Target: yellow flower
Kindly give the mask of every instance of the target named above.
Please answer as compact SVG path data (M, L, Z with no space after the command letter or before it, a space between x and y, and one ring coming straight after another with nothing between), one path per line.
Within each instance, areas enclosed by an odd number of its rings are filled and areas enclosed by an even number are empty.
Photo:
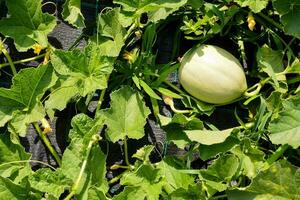
M134 54L130 52L126 51L125 52L123 55L123 58L129 62L129 63L133 63L133 62L135 58Z
M39 55L41 51L43 48L40 44L37 43L33 45L32 48L33 49L35 54Z
M249 13L248 18L247 16L248 28L252 31L253 31L255 27L256 23L254 18L252 14L253 13Z

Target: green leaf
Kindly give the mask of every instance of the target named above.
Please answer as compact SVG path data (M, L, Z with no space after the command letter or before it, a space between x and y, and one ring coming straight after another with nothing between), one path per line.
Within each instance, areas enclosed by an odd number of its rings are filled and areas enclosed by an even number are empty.
M30 158L30 154L26 153L24 147L19 144L15 144L11 142L9 134L5 133L6 134L0 134L0 176L4 177L5 178L11 177L15 172L21 173L21 169L23 169L31 171L31 169L29 163ZM24 161L23 163L21 162L21 163L18 161ZM21 180L22 177L17 178Z
M230 135L231 136L227 137L225 141L221 143L214 144L208 145L200 144L199 149L200 156L202 160L208 160L208 159L216 156L219 154L226 152L231 149L236 145L239 144L240 140L235 137L236 136Z
M189 138L187 136L184 131L186 130L203 129L203 122L199 119L195 117L186 117L185 115L181 114L175 114L172 119L168 119L168 123L163 124L163 128L164 130L167 134L167 140L172 142L179 148L184 149L185 146L191 142ZM161 115L160 118L162 119Z
M27 199L34 200L39 200L41 199L41 195L37 193L34 193L27 188L14 183L10 180L2 177L0 177L0 199L19 200L23 200Z
M9 89L4 88L0 88L0 126L2 126L10 120L12 119L11 124L14 128L16 132L22 136L26 135L26 129L28 124L42 119L45 115L44 109L40 101L46 90L53 86L56 82L57 78L53 72L53 68L49 65L41 65L37 68L29 68L21 70L14 78L12 87Z
M300 74L300 63L299 59L296 58L292 64L288 66L285 70L286 72Z
M234 155L223 155L213 162L212 166L211 164L207 169L201 169L200 172L201 176L206 180L217 182L221 182L226 181L228 184L234 176L238 171L239 165L239 159Z
M108 11L103 14L102 12L98 17L97 26L97 30L98 35L97 35L91 40L99 46L99 53L101 56L105 56L116 57L118 56L121 50L124 45L124 42L126 33L126 29L122 26L122 21L121 23L119 19L120 17L120 10L119 8L115 8L113 9Z
M62 174L60 170L54 171L48 168L42 168L37 171L31 176L29 176L28 180L29 180L31 187L39 191L47 193L54 196L54 197L59 198L62 193L68 188L71 186L72 182L71 180L67 178Z
M77 49L71 51L55 50L51 57L51 62L55 70L58 74L60 78L60 83L50 95L49 99L45 103L47 109L52 110L56 109L60 110L64 109L66 105L71 98L77 94L80 94L80 96L85 96L90 93L94 92L98 89L105 89L107 86L108 77L111 72L113 68L114 59L112 58L101 56L99 54L99 46L93 44L89 44L82 53Z
M88 158L86 158L86 151L88 147L89 143L94 135L98 134L103 124L103 120L94 120L83 114L80 114L75 116L72 120L72 128L69 134L71 140L70 144L63 154L62 161L61 171L66 177L76 183L77 178L81 172L81 167L85 159L87 164L80 181L76 195L78 199L87 200L88 198L88 188L94 186L98 188L99 186L103 191L101 192L107 193L107 182L105 178L106 168L106 157L98 145L94 145L92 148Z
M115 142L126 137L134 139L141 139L144 135L144 126L146 123L146 119L150 112L149 108L145 106L141 95L133 90L128 86L123 86L122 88L111 93L110 98L111 96L111 108L107 109L103 111L103 115L105 118L105 123L107 124L108 128L106 135L110 141Z
M180 188L187 189L190 188L188 187L194 184L194 177L188 174L181 171L181 170L185 169L185 166L177 160L174 159L176 158L169 157L165 157L160 163L159 161L157 168L162 170L160 172L162 176L166 178L166 183L172 190L173 192L176 188Z
M5 36L13 38L16 46L19 51L25 51L32 47L36 42L44 47L47 47L48 43L47 36L54 28L56 26L56 22L55 17L50 15L46 13L42 13L41 6L41 0L16 0L12 1L6 1L10 16L1 20L0 23L0 32Z
M246 192L241 191L236 194L228 195L232 197L228 199L234 199L234 197L238 195L240 199L252 199L275 199L281 200L296 199L300 199L300 190L299 192L300 184L300 169L293 166L286 161L282 160L282 161L274 163L269 169L258 174L253 180L250 186L246 190Z
M119 194L114 196L113 199L114 200L125 200L123 199L130 200L140 200L145 199L145 191L143 191L140 187L136 186L128 186Z
M159 195L165 182L164 180L161 180L161 177L159 173L159 169L155 169L153 166L144 164L140 166L133 172L125 172L125 173L122 177L120 182L122 185L131 186L138 186L137 192L138 194L141 189L143 191L143 195L138 198L138 199L142 199L155 200L159 199Z
M188 0L187 3L187 4L192 6L194 9L198 9L202 7L204 3L204 1L202 0Z
M160 96L159 96L153 91L151 87L147 85L148 84L143 81L144 80L139 79L139 81L140 85L149 96L155 99L161 100Z
M269 1L270 0L235 0L233 1L237 3L242 7L249 7L254 13L258 13L262 10L265 9Z
M279 113L279 117L271 122L269 126L269 130L271 134L269 135L272 142L272 143L277 144L287 144L291 145L295 149L299 147L300 145L300 95L299 95L294 98L288 99L287 101L283 102L284 104L285 109L284 109Z
M297 0L284 0L286 1L278 0L273 0L273 6L280 15L280 19L284 27L284 30L287 34L292 35L298 38L299 40L300 36L300 29L298 19L299 21L300 13L300 8L299 1Z
M72 25L78 28L84 28L85 26L84 21L84 17L81 12L81 0L66 0L63 6L63 10L62 15L64 19L65 20Z
M135 19L139 19L140 17L143 13L147 13L150 21L155 22L160 21L158 20L164 19L169 15L180 8L182 6L186 4L187 0L114 0L114 3L122 5L123 10L127 12L127 17L131 17L131 22L134 22Z
M88 200L108 200L108 199L105 195L105 193L98 188L96 187L90 187L88 191Z
M145 146L139 149L138 149L136 153L132 155L132 158L136 158L142 161L143 161L147 162L151 160L150 159L149 157L154 148L154 146L150 145L145 145Z
M156 89L162 94L173 98L179 99L181 99L184 98L176 93L172 92L172 91L165 88L160 87Z
M205 200L207 199L206 196L203 191L200 185L197 185L193 186L189 186L188 189L179 188L174 191L169 195L168 200Z
M231 128L232 129L228 129L220 131L202 130L186 130L184 131L189 139L192 141L195 141L201 144L208 145L222 143L230 136L233 129Z
M250 140L245 139L244 141L241 141L240 146L236 146L236 147L230 150L231 152L239 158L240 162L240 166L242 173L250 178L254 178L263 166L265 161L264 159L265 155L264 152L261 151L256 147L252 145Z
M276 51L270 48L266 45L265 45L259 49L257 53L257 59L258 65L262 71L263 71L268 74L269 78L270 76L274 82L276 87L279 88L279 85L278 80L285 80L285 76L280 77L276 76L276 72L277 73L284 71L283 63L282 61L283 57L283 53L280 51Z

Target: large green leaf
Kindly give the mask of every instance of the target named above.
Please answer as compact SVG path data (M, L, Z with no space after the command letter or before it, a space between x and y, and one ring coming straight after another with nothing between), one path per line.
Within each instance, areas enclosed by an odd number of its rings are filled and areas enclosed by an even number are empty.
M84 50L83 52L77 49L70 51L56 50L51 56L51 62L53 65L55 70L59 75L60 80L60 84L51 93L49 98L46 102L46 107L49 111L56 109L60 110L64 109L69 100L77 94L81 96L85 96L90 93L94 92L98 89L103 89L107 87L108 76L111 72L113 68L113 58L100 56L99 53L99 46L93 44L89 44Z
M106 157L97 144L92 147L88 158L86 158L88 146L94 135L97 135L103 125L103 120L94 120L83 114L80 114L75 116L72 120L72 128L69 134L71 140L70 144L63 154L61 170L66 177L74 182L78 179L77 178L81 172L81 167L85 158L87 163L86 167L82 175L77 192L77 198L84 200L88 199L88 189L91 187L100 187L103 193L107 193L107 183L105 178L106 168Z
M269 1L270 0L235 0L233 1L237 3L242 7L249 7L253 12L257 13L264 9L264 7L265 9L267 5Z
M41 65L37 68L28 68L20 71L14 78L12 87L9 89L4 88L0 88L0 126L2 126L10 120L12 120L11 124L17 133L18 133L22 136L24 136L26 132L27 125L32 122L37 121L43 118L45 114L44 109L40 101L46 90L54 85L57 79L57 78L53 72L53 68L49 65Z
M45 13L42 13L41 6L41 0L8 0L6 1L10 16L7 18L5 18L0 21L0 32L5 36L13 38L16 46L19 51L25 51L32 47L36 42L44 47L48 45L47 35L53 30L56 25L55 17Z
M283 200L300 199L300 190L299 192L300 184L300 169L293 166L286 161L280 161L272 165L269 169L258 174L253 180L250 186L246 190L237 192L229 192L229 199L247 199L251 200L258 199L270 199Z
M284 106L284 110L279 113L279 117L271 122L269 126L270 136L272 143L277 144L287 144L291 145L295 149L299 147L300 145L300 95L299 95L294 98L292 98L284 102L283 101Z
M123 10L127 12L126 17L132 18L131 22L134 22L135 19L139 19L143 13L147 13L150 21L155 22L159 20L164 19L169 15L178 9L182 6L186 4L187 0L114 0L114 3L122 5Z
M286 32L286 33L294 36L298 38L299 40L300 36L300 30L299 21L298 21L300 17L300 7L299 0L283 0L285 1L279 0L273 0L273 6L277 11L280 15L282 24L284 25L284 29Z
M103 114L105 118L105 123L107 124L108 128L107 132L107 136L110 141L115 142L126 137L134 139L141 139L144 135L144 127L146 123L146 119L150 112L149 108L145 106L141 95L137 92L136 92L128 86L123 86L122 88L116 91L112 92L110 96L111 98L111 108L104 110Z
M62 15L64 19L65 20L72 25L73 25L78 28L82 28L85 27L84 21L84 17L81 12L81 0L66 0L63 6L63 10Z

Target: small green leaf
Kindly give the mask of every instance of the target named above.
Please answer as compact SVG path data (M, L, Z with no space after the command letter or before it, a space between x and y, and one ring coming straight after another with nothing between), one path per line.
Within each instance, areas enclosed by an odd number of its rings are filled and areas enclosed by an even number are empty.
M81 0L66 0L63 6L63 10L62 15L64 19L65 20L72 25L78 28L84 28L85 26L84 21L84 17L81 12Z
M116 91L112 92L110 96L111 98L111 108L107 109L103 111L103 115L105 118L105 123L109 126L106 134L110 141L115 142L126 137L126 136L133 139L141 139L144 135L144 126L146 123L146 117L150 114L150 110L146 107L141 95L133 90L128 86L123 86L122 88Z
M160 87L156 89L162 94L173 98L179 99L182 99L183 97L173 92L172 91L165 88Z
M155 99L161 100L161 98L154 92L150 86L148 86L148 84L143 81L144 80L139 79L140 85L149 96Z
M16 46L19 51L25 51L31 48L36 42L44 47L48 47L48 42L47 35L53 30L56 25L55 17L50 15L46 13L42 13L41 4L42 0L8 0L6 2L10 15L10 17L2 19L0 22L0 32L5 36L13 38Z

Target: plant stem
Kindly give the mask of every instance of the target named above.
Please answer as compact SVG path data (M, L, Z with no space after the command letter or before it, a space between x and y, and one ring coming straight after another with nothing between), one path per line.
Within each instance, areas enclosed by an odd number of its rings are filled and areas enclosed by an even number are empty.
M272 157L268 158L266 162L267 166L268 167L281 157L285 151L289 148L289 145L286 144L281 146L270 156Z
M100 94L100 97L97 105L96 112L99 110L100 110L104 97L105 93L106 93L106 89L103 89Z
M16 69L12 60L8 52L4 47L2 50L2 52L7 59L12 71L13 75L15 76L17 73Z
M277 28L282 30L283 28L280 24L274 21L274 20L267 16L262 13L257 13L257 15L258 15L271 24Z
M123 140L124 146L125 161L126 165L131 166L130 161L129 163L128 152L128 147L126 135Z
M42 164L47 166L53 170L56 171L56 168L55 168L47 163L37 160L19 160L17 161L13 161L0 164L0 167L7 165L21 163L32 163L30 162Z
M71 191L64 200L70 200L76 193L78 189L79 185L84 173L85 169L87 165L88 159L92 148L94 144L100 140L100 136L98 135L94 135L90 141L87 148L86 149L86 154L82 164L81 167L79 174L75 182L72 187Z
M118 181L123 175L123 173L122 173L117 176L111 179L108 183L110 185Z
M35 128L38 133L39 136L42 140L54 158L59 166L61 166L61 160L55 149L54 149L52 145L48 139L42 131L39 126L37 122L34 122L33 124Z
M166 80L163 82L168 85L168 86L172 88L181 94L185 94L183 91L173 84Z
M23 63L28 62L39 59L39 58L43 58L45 55L46 54L42 54L34 57L29 58L16 61L13 62L13 64L19 64ZM0 64L0 69L2 68L10 65L10 63L2 63L4 64Z

